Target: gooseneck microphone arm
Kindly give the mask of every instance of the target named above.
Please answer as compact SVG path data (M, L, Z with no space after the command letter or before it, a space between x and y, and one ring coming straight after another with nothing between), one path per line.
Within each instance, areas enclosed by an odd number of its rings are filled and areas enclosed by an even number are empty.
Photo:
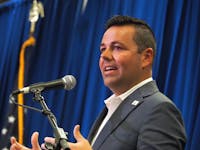
M47 143L45 145L47 149L56 150L60 150L62 148L64 150L70 150L69 145L68 147L67 139L68 141L66 134L63 129L58 127L56 119L54 115L51 111L46 104L44 99L42 95L41 96L41 91L44 89L37 88L39 89L35 89L31 91L34 93L34 100L35 100L40 103L42 108L43 108L43 114L48 117L48 119L53 129L55 138L55 145L54 145Z

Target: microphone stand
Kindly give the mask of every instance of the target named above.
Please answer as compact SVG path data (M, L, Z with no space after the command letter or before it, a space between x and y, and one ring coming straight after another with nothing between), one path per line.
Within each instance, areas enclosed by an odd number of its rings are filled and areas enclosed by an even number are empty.
M58 127L56 119L54 115L51 111L46 104L44 99L42 95L41 94L41 90L42 92L43 88L34 88L36 89L32 89L31 92L34 93L34 97L33 99L40 103L43 109L43 112L42 113L46 116L47 116L50 123L53 129L55 138L55 145L54 145L47 143L46 146L49 150L60 150L62 148L64 150L70 150L69 145L68 147L67 139L68 141L66 134L63 129Z

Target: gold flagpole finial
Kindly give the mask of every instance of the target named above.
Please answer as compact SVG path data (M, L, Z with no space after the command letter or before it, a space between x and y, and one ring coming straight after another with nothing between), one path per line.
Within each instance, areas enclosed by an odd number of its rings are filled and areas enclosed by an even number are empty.
M31 22L30 31L31 36L34 32L35 31L35 27L37 20L38 22L39 16L42 18L44 17L44 10L43 5L42 3L37 1L38 0L33 0L33 3L29 13L29 21Z

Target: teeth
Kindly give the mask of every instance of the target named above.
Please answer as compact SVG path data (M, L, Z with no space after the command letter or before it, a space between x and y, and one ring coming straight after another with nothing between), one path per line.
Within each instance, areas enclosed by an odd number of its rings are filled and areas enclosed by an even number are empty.
M109 67L105 67L105 71L111 70L115 70L116 68L117 67L107 66Z

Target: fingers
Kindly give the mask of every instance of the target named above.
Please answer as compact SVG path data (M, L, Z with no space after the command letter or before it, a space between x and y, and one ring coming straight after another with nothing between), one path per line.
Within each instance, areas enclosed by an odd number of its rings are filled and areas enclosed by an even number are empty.
M18 146L17 142L15 137L11 137L10 139L11 145L10 150L16 150L20 149Z
M46 150L47 148L46 147L47 145L46 144L51 143L49 144L55 145L55 138L49 137L45 137L44 139L45 143L44 142L41 146L42 149Z
M84 139L85 139L80 132L80 125L76 125L74 128L74 133L73 131L74 135L74 136L77 141L78 142Z
M30 150L30 149L18 143L15 137L11 137L10 139L11 145L10 150ZM37 150L37 149L36 148L36 150Z
M50 137L46 137L45 136L44 141L48 143L55 144L55 138Z
M10 139L11 145L10 150L31 150L31 149L30 149L27 147L23 146L23 145L18 143L15 137L11 137ZM31 140L32 145L32 150L36 150L41 150L39 144L38 140L39 134L38 132L34 132L32 135Z
M74 136L77 141L77 143L74 143L68 142L68 144L71 150L92 150L92 148L89 142L87 142L89 141L85 139L80 132L80 125L76 125L74 128Z
M34 132L31 137L31 141L32 147L34 150L40 150L40 146L38 141L39 133L38 132Z

